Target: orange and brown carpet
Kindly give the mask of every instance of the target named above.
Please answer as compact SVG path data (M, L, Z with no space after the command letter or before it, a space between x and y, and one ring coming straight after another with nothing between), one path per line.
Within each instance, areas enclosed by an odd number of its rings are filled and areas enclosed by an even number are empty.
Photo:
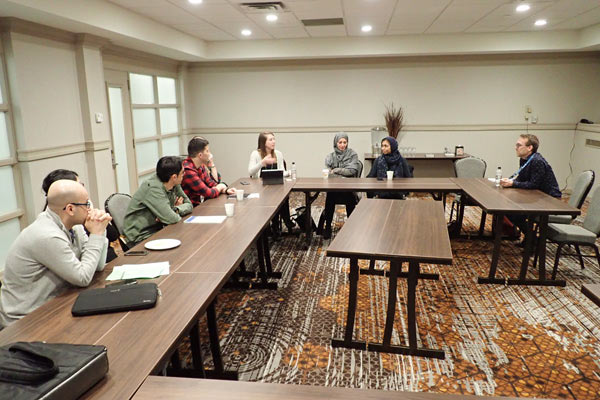
M600 269L595 258L586 258L583 270L575 257L561 257L558 276L567 280L567 287L506 286L476 284L477 277L488 274L493 242L462 239L452 240L454 261L452 266L425 265L423 271L440 273L440 281L420 280L417 292L417 330L420 346L444 349L446 357L441 360L330 347L330 339L343 336L347 308L349 260L325 257L328 241L316 235L308 251L303 249L303 239L295 236L287 236L270 246L274 269L283 273L278 290L227 290L219 295L217 309L222 351L226 368L239 371L241 380L280 383L429 392L544 398L600 399L600 309L580 292L582 283L600 283ZM382 340L387 302L388 278L361 275L354 338L374 343ZM501 277L517 277L522 251L515 242L505 241L497 275ZM400 278L393 343L406 344L406 282ZM475 232L479 226L480 210L467 207L464 230ZM334 233L342 227L345 216L343 206L336 213ZM548 245L548 270L552 269L555 245ZM249 269L255 268L256 255L252 253L245 258ZM318 216L322 207L317 205L312 212ZM378 268L387 268L386 263L380 262ZM189 354L185 343L180 350ZM536 276L536 271L530 268L530 276Z

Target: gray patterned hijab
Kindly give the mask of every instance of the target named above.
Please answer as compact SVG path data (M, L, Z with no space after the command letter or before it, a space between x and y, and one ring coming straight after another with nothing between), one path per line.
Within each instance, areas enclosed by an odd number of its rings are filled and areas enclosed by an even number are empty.
M334 162L336 162L338 167L343 167L350 162L353 155L354 151L350 149L348 145L344 151L338 150L337 144L340 139L344 138L349 143L348 135L344 132L339 132L334 136L333 146L335 155L334 158Z

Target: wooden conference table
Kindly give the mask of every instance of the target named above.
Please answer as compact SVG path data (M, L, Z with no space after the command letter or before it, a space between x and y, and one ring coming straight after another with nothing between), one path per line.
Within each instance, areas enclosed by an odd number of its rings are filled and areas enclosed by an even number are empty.
M517 400L517 398L490 396L460 395L453 395L434 393L405 392L390 390L373 390L288 384L279 384L252 382L238 382L167 377L149 376L134 397L133 400L177 400L181 399L196 400L222 400L226 399L247 400L274 400L278 399L293 400L430 400Z
M362 199L355 210L327 249L327 256L350 258L348 311L344 339L332 339L332 347L342 347L444 359L445 355L444 351L421 348L417 345L415 305L416 289L419 278L438 279L437 275L420 273L420 263L452 264L452 253L442 205L432 200L408 200ZM390 261L387 314L382 343L369 343L353 340L359 275L358 259ZM407 314L408 346L391 345L391 340L396 306L397 290L397 280L400 276L408 279ZM409 262L408 274L402 271L402 262Z
M451 155L453 156L447 156L443 153L413 153L411 154L402 154L408 163L414 167L414 178L433 177L456 177L454 166L454 161L471 156L468 153L461 156ZM365 153L364 156L365 160L372 162L377 157L370 153Z
M575 216L580 214L580 210L569 205L562 201L537 190L531 190L497 187L492 182L485 178L452 178L451 180L461 187L463 193L486 212L494 216L493 228L494 238L494 244L491 263L488 277L479 277L478 283L566 286L566 282L562 280L547 280L545 270L547 228L549 215L570 215ZM503 218L507 215L528 215L526 242L518 279L508 279L496 278L496 273L500 252ZM534 245L533 223L536 218L539 226L539 243L535 250L539 259L539 274L537 279L527 279L526 276L530 258L532 254ZM463 215L465 209L461 209L458 214ZM462 202L460 206L464 208L466 202Z
M71 315L71 308L80 290L73 289L49 301L22 319L0 331L0 345L21 341L41 341L80 344L101 344L108 348L109 371L106 377L85 394L83 398L130 399L147 376L160 372L167 363L180 342L197 324L198 319L212 306L215 297L242 260L244 255L261 234L289 193L293 184L263 187L259 181L247 179L250 184L246 186L248 192L260 192L260 199L247 199L236 203L235 215L220 224L188 224L180 223L168 226L151 237L151 239L174 238L181 240L181 245L173 250L152 251L146 256L137 257L121 256L111 262L102 273L96 274L91 287L102 287L106 277L115 265L169 261L171 274L152 280L158 284L162 294L155 308L131 312L125 312L76 318ZM224 215L224 208L221 203L228 199L222 198L208 201L194 208L192 215ZM142 249L144 241L133 249Z
M461 190L458 185L447 178L398 178L391 180L379 180L375 178L298 178L295 182L292 191L299 191L304 192L306 209L305 231L307 244L309 247L312 234L312 229L311 204L315 201L318 196L319 192L380 192L384 191L389 192L412 192L441 193L460 192ZM311 192L317 193L311 196Z
M223 203L229 200L236 203L235 216L220 224L188 224L180 223L168 226L154 235L150 239L173 238L181 240L182 244L176 249L154 252L142 257L120 256L94 277L91 287L103 287L106 277L115 265L169 261L171 274L152 280L159 285L162 295L156 306L152 309L76 318L69 312L80 290L73 289L51 300L28 315L0 332L0 346L19 341L41 341L80 344L101 344L107 346L110 369L106 377L83 396L89 398L123 399L132 397L147 376L160 372L176 349L178 344L197 324L197 320L210 309L217 294L242 261L245 253L260 238L264 230L292 189L306 192L315 190L368 191L423 191L459 192L463 190L456 182L448 179L418 178L388 182L371 179L325 180L321 178L285 181L283 185L263 186L260 180L246 178L247 186L235 181L232 185L244 189L247 193L260 192L260 199L247 199L240 203L223 197L207 201L194 209L192 215L224 215ZM143 242L133 249L142 249Z

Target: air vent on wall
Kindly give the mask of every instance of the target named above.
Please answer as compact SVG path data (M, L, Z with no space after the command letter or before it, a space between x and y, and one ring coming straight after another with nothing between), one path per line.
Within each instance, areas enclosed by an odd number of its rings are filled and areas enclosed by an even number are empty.
M324 26L343 25L344 23L343 18L329 18L325 19L303 19L302 22L305 26L309 27L310 26Z
M282 2L274 2L255 2L241 3L240 6L242 10L246 13L260 13L283 12L285 7Z
M600 148L600 142L599 140L587 139L586 140L586 146Z

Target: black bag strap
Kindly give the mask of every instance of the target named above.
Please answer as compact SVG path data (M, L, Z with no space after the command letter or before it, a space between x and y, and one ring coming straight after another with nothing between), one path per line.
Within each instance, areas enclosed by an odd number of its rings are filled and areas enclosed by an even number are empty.
M42 354L34 348L31 344L24 342L18 342L13 344L0 348L0 381L25 384L38 384L46 381L52 378L58 373L59 369L55 364L53 360Z

